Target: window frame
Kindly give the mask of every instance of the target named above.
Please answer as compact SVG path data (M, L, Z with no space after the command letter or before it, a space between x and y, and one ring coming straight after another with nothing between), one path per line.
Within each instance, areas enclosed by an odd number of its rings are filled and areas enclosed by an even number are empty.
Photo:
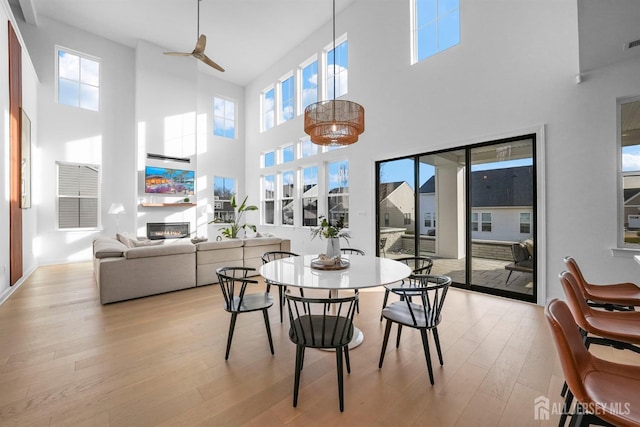
M277 181L277 177L275 173L270 174L266 174L261 177L262 184L261 187L261 196L262 214L261 216L262 224L267 225L276 225L275 221L276 215L276 202ZM272 222L267 222L266 219L267 210L266 207L269 202L273 207L272 211L273 213L273 217ZM268 177L272 177L273 188L271 191L271 197L267 197L267 187Z
M79 163L60 161L56 161L56 231L77 231L98 230L102 230L101 205L101 194L102 173L100 165L88 163ZM60 195L60 166L73 166L91 168L95 168L97 173L96 176L96 196L86 196L76 195L78 196L64 195ZM96 225L91 227L61 227L60 224L61 217L60 212L60 199L92 199L96 200ZM86 182L86 180L81 181Z
M233 222L233 218L235 217L235 212L232 208L225 210L223 209L225 202L229 203L229 208L230 206L231 197L228 199L217 199L216 190L216 186L215 184L217 179L229 180L233 180L233 189L230 196L237 196L237 178L231 177L226 177L214 175L213 180L213 219L218 223L225 223L227 224ZM232 216L231 221L221 220L217 221L219 212L232 212Z
M531 234L531 216L532 216L531 212L520 212L519 215L519 230L520 234ZM523 221L523 215L527 215L528 217L528 221ZM527 231L523 231L523 226L527 226Z
M315 54L300 64L297 71L298 76L297 81L297 87L298 107L297 115L303 115L307 106L317 102L320 100L320 91L321 81L320 66L317 53ZM315 100L309 104L305 105L304 98L305 84L304 73L307 68L314 64L315 63L316 72L315 95Z
M624 250L630 250L640 252L640 243L627 242L627 233L629 226L627 222L628 218L625 211L627 209L636 205L626 205L625 192L625 179L635 178L634 181L640 181L640 166L635 170L625 170L624 158L625 154L623 151L624 147L639 146L640 149L640 143L624 145L622 124L623 110L623 105L633 103L640 102L640 96L633 96L631 97L625 97L617 99L616 111L617 113L616 128L617 153L618 165L617 169L618 177L618 222L616 231L617 237L617 247ZM629 236L630 238L635 236Z
M330 211L332 206L331 199L334 198L342 197L346 198L347 205L349 205L349 197L350 175L350 163L348 159L338 159L331 161L327 161L325 165L326 177L325 175L326 188L327 212L325 216L332 224L334 219ZM346 188L348 190L337 193L332 193L331 187L331 164L347 163L347 173L346 186L339 186L338 188L342 189ZM347 213L346 218L343 218L345 228L349 228L350 209L348 206L346 210Z
M278 124L282 124L295 118L296 116L296 79L292 70L278 80L278 93L277 97L278 115ZM291 114L289 118L285 117L285 95L283 85L291 79L290 91L291 91L290 95L286 100L291 102Z
M236 100L231 98L226 97L217 95L214 95L213 105L212 124L212 132L214 136L219 137L236 140L237 138L238 140L236 119L238 111L238 104ZM221 117L216 115L216 99L224 101L225 108L224 109L225 115ZM222 119L225 125L223 128L223 135L216 134L216 119L217 117ZM231 102L233 105L233 119L228 119L226 113L227 111L226 106L227 102ZM233 136L229 136L225 135L226 125L228 121L232 121Z
M320 172L320 167L316 164L312 164L310 165L299 167L300 173L300 197L301 225L304 227L312 227L318 225L317 220L319 216L319 208ZM305 197L305 188L306 184L305 177L305 171L315 169L315 186L318 191L316 195L311 197ZM314 224L306 224L305 213L307 211L305 201L315 199L315 208L316 220Z
M330 77L333 77L333 66L329 64L329 53L334 50L333 42L323 48L324 70L322 79L323 83L323 100L329 100L334 99L329 90L333 91L333 83L330 84ZM336 84L337 93L335 97L337 99L348 94L349 67L348 62L349 53L348 52L348 40L347 33L344 34L336 38L335 45L336 51L343 43L347 43L347 48L346 59L347 67L342 71L337 70L340 77L342 73L346 73L345 86L344 92L342 92L342 84ZM335 53L334 55L334 62L335 60ZM331 68L331 74L329 71Z
M261 116L260 120L261 126L261 133L266 131L274 128L277 124L277 100L276 89L274 85L270 85L261 92L260 99L260 108ZM266 96L269 92L273 92L273 97L272 108L268 110L265 106L267 100ZM273 113L272 124L270 127L267 127L267 119L266 115L270 112Z
M418 29L418 2L421 0L410 0L410 27L411 41L410 45L411 57L411 65L421 62L436 55L460 44L461 42L460 5L460 1L457 0L457 7L449 10L442 14L439 11L439 3L449 0L432 0L435 2L436 12L433 20L428 22L432 22L436 25L435 36L436 47L434 52L421 58L419 50L419 33L426 28L426 24ZM457 31L458 33L457 42L449 46L442 48L438 45L440 38L440 22L457 11L458 15L458 24Z
M65 106L77 108L88 111L99 112L101 111L102 96L100 91L102 80L102 62L101 58L59 45L54 45L55 59L55 77L54 81L55 93L55 100L56 104ZM64 77L60 77L60 52L78 57L81 64L82 59L98 63L98 82L97 86L92 84L82 82L82 66L79 64L79 75L77 81ZM76 82L78 85L78 101L77 105L73 105L60 102L60 78L67 81ZM97 90L98 94L97 109L83 107L81 103L82 98L81 93L81 89L83 85L98 89Z

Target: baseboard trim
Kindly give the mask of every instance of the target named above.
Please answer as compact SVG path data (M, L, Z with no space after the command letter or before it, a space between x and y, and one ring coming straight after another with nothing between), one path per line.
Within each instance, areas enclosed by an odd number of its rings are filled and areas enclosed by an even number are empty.
M19 288L38 267L37 265L32 268L24 275L19 279L17 283L5 290L0 296L0 306Z

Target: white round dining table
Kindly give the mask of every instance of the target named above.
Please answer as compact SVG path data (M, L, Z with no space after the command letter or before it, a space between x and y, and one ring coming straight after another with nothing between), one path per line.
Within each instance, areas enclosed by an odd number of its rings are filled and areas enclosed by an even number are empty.
M350 263L347 268L340 270L324 270L311 267L311 263L318 255L304 255L300 256L283 258L266 263L259 268L259 272L266 280L281 285L309 289L317 289L330 290L335 295L340 290L353 290L384 285L396 282L408 277L411 273L411 269L408 265L391 259L372 256L350 255L341 255ZM364 338L363 332L356 328L354 332L354 338L349 346L351 348L358 346Z

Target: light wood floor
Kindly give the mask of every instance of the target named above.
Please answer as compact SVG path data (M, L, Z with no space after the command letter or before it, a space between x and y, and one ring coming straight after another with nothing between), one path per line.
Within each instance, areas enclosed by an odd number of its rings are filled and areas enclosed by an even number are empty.
M406 329L399 350L390 345L381 371L377 366L384 328L378 319L383 294L379 289L361 292L360 312L356 322L366 335L363 345L351 351L352 374L345 376L345 412L339 413L334 353L307 350L298 407L291 407L295 351L287 336L288 325L279 323L277 306L270 310L276 356L270 354L260 312L239 316L229 361L223 360L229 317L222 309L222 296L215 285L103 306L99 304L90 262L39 268L0 308L0 426L184 426L199 425L222 426L277 426L281 425L330 426L525 426L542 424L534 419L533 401L542 394L557 403L563 379L541 307L453 289L447 298L440 334L444 352L444 366L435 365L435 387L429 384L419 333ZM599 355L628 363L640 364L635 354L606 348ZM556 415L541 425L557 425Z

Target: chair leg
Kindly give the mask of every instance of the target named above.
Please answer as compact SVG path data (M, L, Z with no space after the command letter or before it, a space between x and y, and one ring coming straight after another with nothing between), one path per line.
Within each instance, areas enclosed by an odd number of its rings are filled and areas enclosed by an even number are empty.
M433 373L432 368L430 353L426 329L420 329L425 355L428 371L431 385L434 385Z
M266 328L268 337L269 344L272 356L274 354L274 350L272 338L268 313L267 309L263 309L265 310L262 310Z
M437 328L433 328L433 334L436 347L439 360L441 367L443 364L443 360L440 343Z
M230 324L229 328L227 344L225 356L225 360L228 360L230 349L234 331L236 321L237 317L237 313L232 313L231 316Z
M513 272L514 271L510 270L507 278L505 282L505 285L508 284L509 279L511 275Z
M283 291L284 286L278 286L279 290L279 308L280 318L280 322L283 323L283 310L285 302L284 293L284 289Z
M383 301L382 309L384 309L386 307L389 295L389 290L385 289L385 293ZM383 319L382 313L379 320L382 321Z
M402 325L400 324L398 324L397 337L396 344L396 348L399 348L400 341L401 337Z
M300 375L302 368L302 363L304 347L297 344L296 349L296 361L294 383L293 407L297 407L298 393L299 391Z
M387 319L385 329L385 331L381 353L379 361L379 368L382 368L384 357L386 350L388 340L390 333L392 322L391 321Z
M559 419L559 426L564 426L573 400L573 395L570 390L569 391L567 387L566 393L566 397L562 408L562 413Z
M356 300L355 304L356 306L356 311L359 315L359 300ZM357 295L359 295L359 293L357 289L355 291L356 296Z
M301 355L300 370L303 370L304 363L305 351L306 347L302 346Z
M342 348L336 348L336 361L337 367L338 385L339 403L340 407L340 411L343 412L344 410L343 382L343 373Z
M343 347L344 351L344 356L346 367L347 373L351 374L350 373L350 365L349 352L348 345L347 345Z

